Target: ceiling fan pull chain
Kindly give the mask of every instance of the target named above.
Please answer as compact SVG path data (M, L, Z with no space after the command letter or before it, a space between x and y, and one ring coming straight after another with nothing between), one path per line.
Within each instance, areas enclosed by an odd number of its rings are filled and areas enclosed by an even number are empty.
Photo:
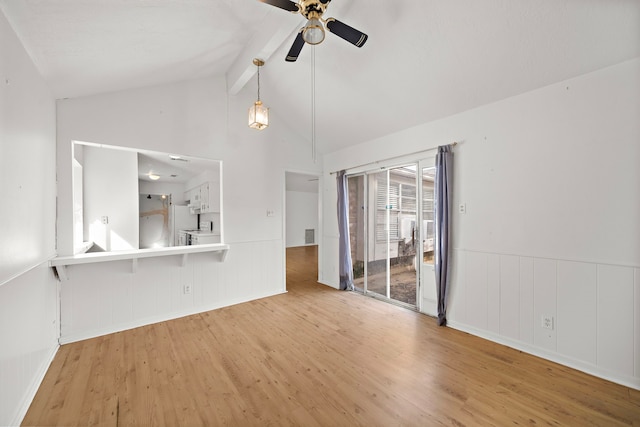
M315 46L312 46L311 65L311 78L312 82L311 87L311 104L312 102L311 111L311 127L312 133L311 137L312 143L312 159L315 164L316 162L316 111L315 92L316 88L315 67Z

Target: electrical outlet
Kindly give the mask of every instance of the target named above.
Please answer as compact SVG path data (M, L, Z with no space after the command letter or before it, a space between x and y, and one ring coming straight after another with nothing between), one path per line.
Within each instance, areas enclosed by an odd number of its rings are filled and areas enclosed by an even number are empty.
M553 316L546 315L542 315L542 328L552 330L554 329L554 320Z
M465 203L461 203L460 205L459 203L459 213L461 214L465 214L466 212L466 205Z
M186 294L191 294L191 285L189 284L185 284L183 287L183 293Z

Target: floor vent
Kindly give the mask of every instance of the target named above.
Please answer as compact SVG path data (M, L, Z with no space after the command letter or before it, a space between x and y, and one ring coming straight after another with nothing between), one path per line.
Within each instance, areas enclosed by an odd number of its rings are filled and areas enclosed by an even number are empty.
M313 229L306 229L305 232L305 244L314 244L315 242L315 230Z

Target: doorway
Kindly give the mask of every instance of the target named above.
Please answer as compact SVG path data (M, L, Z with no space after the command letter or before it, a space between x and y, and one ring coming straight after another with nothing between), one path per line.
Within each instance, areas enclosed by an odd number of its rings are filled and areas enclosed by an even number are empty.
M362 293L413 309L420 310L422 305L421 285L432 287L435 293L435 280L429 282L428 277L433 256L433 158L422 161L348 176L350 240L355 289ZM431 289L426 295L431 296Z
M318 243L320 236L320 202L319 195L320 177L316 175L286 171L285 175L284 220L285 270L288 277L290 273L288 262L292 255L295 259L297 269L304 268L304 261L313 258L307 265L307 269L315 271L316 282L318 278L318 268L319 258Z

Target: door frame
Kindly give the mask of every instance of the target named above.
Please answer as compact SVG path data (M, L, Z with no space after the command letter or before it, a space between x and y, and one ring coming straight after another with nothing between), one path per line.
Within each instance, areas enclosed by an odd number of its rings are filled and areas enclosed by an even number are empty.
M423 242L427 237L427 228L422 226L424 222L423 217L424 208L423 205L424 198L422 181L423 177L423 170L432 168L435 169L435 155L429 157L423 158L418 161L419 202L419 215L420 255L419 259L420 269L420 305L419 311L432 316L437 316L437 297L434 299L427 298L427 296L436 296L435 281L435 265L424 263Z

